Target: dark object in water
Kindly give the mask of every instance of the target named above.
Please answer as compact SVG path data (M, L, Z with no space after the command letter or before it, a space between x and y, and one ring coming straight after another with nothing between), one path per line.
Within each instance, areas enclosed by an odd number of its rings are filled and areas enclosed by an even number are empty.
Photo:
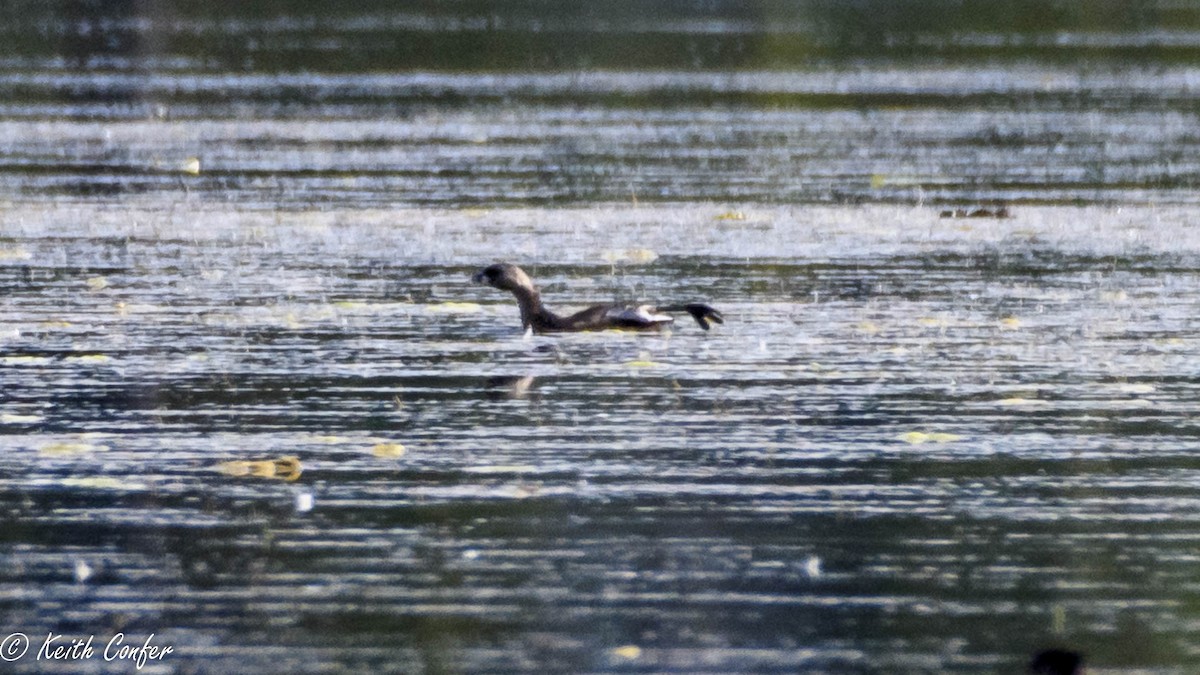
M1035 654L1028 667L1028 672L1032 675L1083 675L1083 657L1080 653L1061 649L1046 649Z
M944 210L939 213L941 218L990 218L1003 219L1010 218L1011 214L1007 206L1000 206L994 209L982 207L972 208L959 208L951 210Z
M705 304L697 303L660 307L645 305L633 307L613 304L597 305L568 316L560 316L547 309L542 303L539 292L529 276L517 266L506 263L499 263L484 268L472 277L473 282L486 284L498 289L512 291L519 304L523 328L532 330L537 333L582 331L612 329L639 330L657 330L673 323L674 318L665 314L671 312L688 312L704 330L709 330L710 322L723 323L723 317L717 310Z

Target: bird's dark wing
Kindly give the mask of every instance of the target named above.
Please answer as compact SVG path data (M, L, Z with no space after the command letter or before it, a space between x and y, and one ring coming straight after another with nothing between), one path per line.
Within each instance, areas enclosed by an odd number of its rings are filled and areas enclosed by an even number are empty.
M655 313L653 307L647 306L632 307L623 305L597 305L562 318L556 330L573 331L615 329L640 330L660 328L673 322L673 317Z

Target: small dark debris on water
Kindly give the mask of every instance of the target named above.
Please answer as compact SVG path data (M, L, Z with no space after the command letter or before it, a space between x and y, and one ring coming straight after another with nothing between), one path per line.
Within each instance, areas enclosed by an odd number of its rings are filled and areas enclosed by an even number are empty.
M1083 671L1083 656L1076 652L1060 649L1046 649L1035 654L1028 667L1028 672L1033 675L1080 675Z
M1005 219L1011 217L1011 213L1007 206L1001 206L993 208L982 207L966 208L961 208L942 210L939 214L941 218L988 218Z

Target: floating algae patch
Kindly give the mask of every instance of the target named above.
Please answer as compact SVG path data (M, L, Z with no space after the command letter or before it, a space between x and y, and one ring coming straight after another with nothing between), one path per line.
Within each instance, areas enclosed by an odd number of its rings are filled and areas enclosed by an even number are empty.
M647 264L653 262L659 258L658 253L653 250L646 248L629 248L627 249L615 249L603 251L600 256L603 261L610 263L618 263Z
M105 354L80 354L66 357L62 360L66 363L83 364L104 364L112 362L112 358Z
M919 445L927 443L943 444L950 443L962 440L962 436L956 434L940 432L933 432L911 431L899 435L898 439L906 443L913 445Z
M541 469L535 465L519 464L495 464L493 465L483 465L465 466L461 469L463 472L476 474L522 474L539 472Z
M996 405L1004 407L1043 407L1050 406L1052 402L1042 399L1036 399L1021 397L1009 397L993 401Z
M108 451L110 448L106 445L83 442L53 442L38 446L37 450L40 454L50 456L73 456L88 455Z
M108 476L94 476L92 477L69 477L60 479L58 483L65 487L107 490L141 490L147 488L145 484L123 478Z
M392 442L383 442L374 444L371 448L371 454L378 458L387 459L397 459L403 457L407 451L404 445Z
M481 312L482 306L476 303L468 302L449 301L427 306L428 311L436 313L461 314L465 314Z
M1156 386L1146 383L1122 383L1114 386L1116 390L1122 393L1135 394L1149 394L1157 391Z

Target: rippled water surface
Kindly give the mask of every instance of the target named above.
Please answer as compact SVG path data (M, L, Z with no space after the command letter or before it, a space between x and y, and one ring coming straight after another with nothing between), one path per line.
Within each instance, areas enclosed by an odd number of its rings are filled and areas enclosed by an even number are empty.
M0 15L0 266L0 638L21 631L33 646L10 664L19 672L135 672L129 661L104 661L100 648L118 633L174 648L141 672L1021 672L1034 650L1057 644L1086 652L1091 672L1188 673L1200 667L1200 468L1197 204L1200 19L1188 5L1100 3L1088 10L1003 2L961 13L940 3L659 3L579 9L516 1L497 10L467 2L429 7L199 6L183 2L14 4ZM468 282L478 268L500 258L524 265L555 309L604 301L711 302L727 320L707 333L686 319L664 334L523 335L512 296ZM93 658L35 659L47 634L96 640Z

